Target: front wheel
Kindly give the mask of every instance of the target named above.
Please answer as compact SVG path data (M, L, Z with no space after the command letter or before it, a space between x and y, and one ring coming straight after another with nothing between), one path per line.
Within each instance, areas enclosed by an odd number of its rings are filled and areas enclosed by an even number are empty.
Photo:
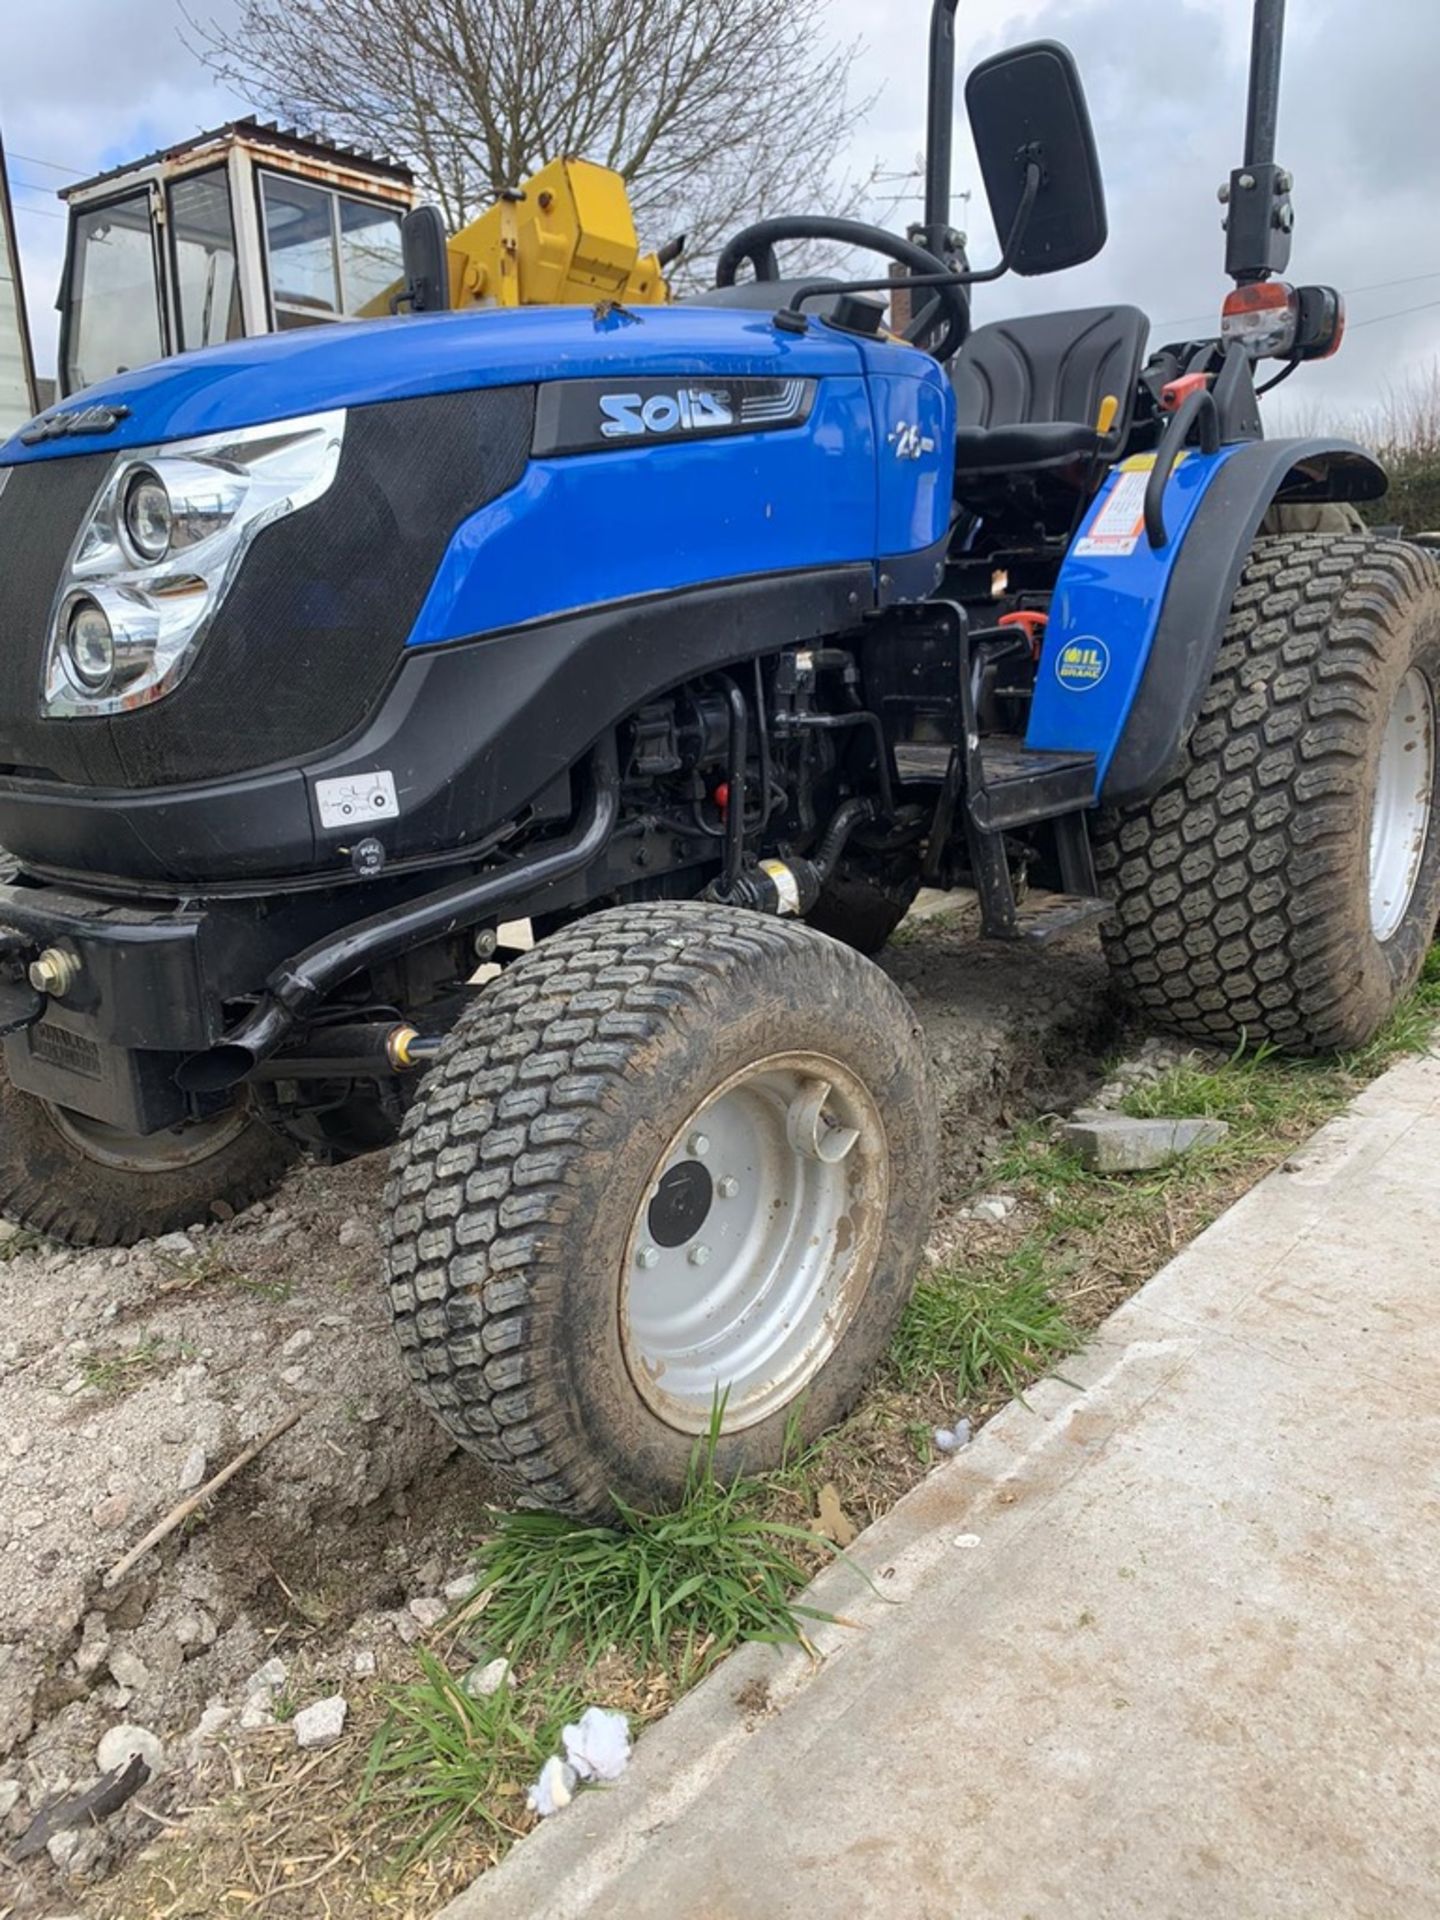
M1418 976L1440 912L1440 753L1440 567L1414 545L1375 536L1313 535L1259 540L1243 574L1212 680L1192 736L1165 786L1150 799L1103 816L1097 832L1096 865L1115 909L1104 943L1118 981L1143 1009L1190 1038L1225 1044L1270 1042L1298 1052L1358 1047L1371 1039Z
M460 1442L518 1481L532 1501L581 1514L605 1513L614 1503L671 1506L681 1494L694 1448L720 1408L716 1470L727 1476L776 1464L790 1426L812 1436L848 1411L886 1347L910 1293L933 1200L935 1130L916 1020L891 981L860 955L809 929L723 907L681 903L606 910L552 937L485 989L459 1024L406 1122L388 1193L387 1274L396 1335L421 1395Z
M0 1064L0 1216L75 1247L124 1246L202 1222L219 1201L237 1212L274 1189L298 1151L274 1135L246 1105L237 1105L213 1117L150 1135L133 1134L17 1090Z

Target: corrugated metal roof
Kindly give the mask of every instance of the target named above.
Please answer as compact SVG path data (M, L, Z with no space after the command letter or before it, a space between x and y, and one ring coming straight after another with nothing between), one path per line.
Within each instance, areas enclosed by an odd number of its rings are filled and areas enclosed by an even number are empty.
M412 168L392 157L369 154L356 147L339 145L317 136L248 115L109 169L60 190L65 200L138 169L162 162L169 162L234 136L261 141L316 158L337 161L380 174L409 186L415 181Z

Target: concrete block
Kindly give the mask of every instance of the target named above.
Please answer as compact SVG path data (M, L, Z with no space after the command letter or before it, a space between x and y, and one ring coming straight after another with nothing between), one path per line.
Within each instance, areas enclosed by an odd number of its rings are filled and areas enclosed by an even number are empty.
M1172 1158L1202 1146L1214 1145L1225 1138L1229 1130L1227 1123L1208 1118L1140 1119L1121 1114L1089 1114L1065 1124L1060 1136L1090 1170L1104 1174L1145 1171L1159 1167Z

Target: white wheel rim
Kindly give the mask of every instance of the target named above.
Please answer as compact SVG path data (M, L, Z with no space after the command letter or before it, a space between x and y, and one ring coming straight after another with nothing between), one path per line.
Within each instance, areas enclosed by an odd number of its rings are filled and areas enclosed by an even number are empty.
M242 1133L250 1118L245 1108L237 1105L209 1118L187 1122L151 1135L139 1135L49 1102L40 1103L55 1131L93 1162L127 1173L146 1174L174 1172L199 1164L214 1156Z
M1396 934L1411 904L1427 844L1435 776L1435 720L1433 700L1425 677L1413 667L1405 674L1396 693L1383 736L1372 806L1369 852L1370 921L1375 938L1383 944Z
M620 1306L622 1344L631 1379L647 1406L671 1427L696 1435L708 1430L717 1398L724 1398L723 1431L750 1427L795 1401L839 1344L868 1288L883 1230L889 1187L888 1149L878 1110L865 1085L834 1059L799 1053L770 1056L734 1075L696 1107L657 1161L628 1238Z

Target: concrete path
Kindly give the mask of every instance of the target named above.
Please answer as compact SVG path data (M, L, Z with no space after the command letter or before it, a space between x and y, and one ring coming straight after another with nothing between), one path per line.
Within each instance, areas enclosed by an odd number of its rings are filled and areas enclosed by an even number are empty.
M619 1787L583 1797L447 1909L443 1920L857 1920L1434 1920L1440 1893L1440 1062L1399 1066L1189 1248L1116 1314L1067 1374L1010 1408L860 1541L884 1602L838 1567L820 1582L822 1601L858 1624L825 1631L823 1663L747 1648L646 1737Z

